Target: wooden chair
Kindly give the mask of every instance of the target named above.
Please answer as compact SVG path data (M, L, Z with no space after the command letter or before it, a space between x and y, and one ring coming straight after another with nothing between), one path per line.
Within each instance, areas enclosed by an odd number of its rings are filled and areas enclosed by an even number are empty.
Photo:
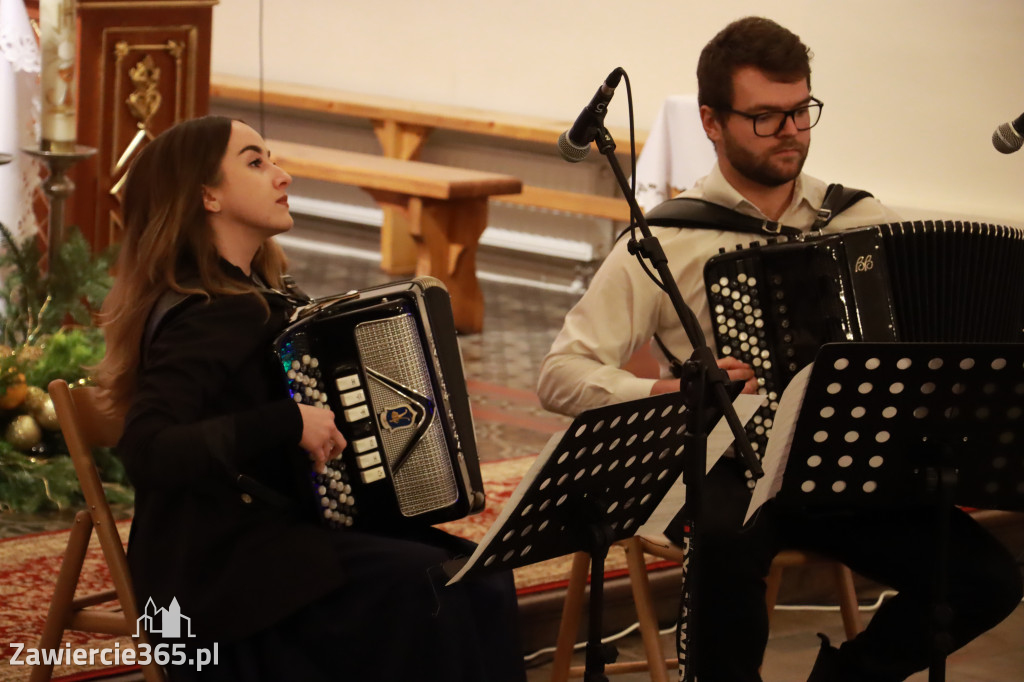
M123 421L104 407L98 388L82 387L71 390L65 381L58 379L49 384L49 392L88 508L76 514L43 631L38 646L40 650L57 649L66 630L133 636L135 643L148 643L144 632L134 639L139 611L134 596L124 548L102 486L92 453L92 448L117 444L123 427ZM94 528L112 578L113 589L76 598L75 593ZM29 681L40 682L52 678L52 664L41 664L33 668ZM163 671L154 662L142 669L146 682L164 681ZM118 601L121 610L103 610L92 607Z
M606 674L615 674L648 671L653 682L669 682L665 671L677 667L676 658L665 658L661 648L656 615L644 555L646 553L678 563L683 561L683 550L662 536L637 536L615 543L625 551L638 622L645 650L646 660L614 663L605 665ZM591 563L589 555L579 551L574 557L557 640L551 682L564 682L570 678L583 677L584 666L569 667L581 619L586 585ZM844 627L847 637L852 638L863 629L850 569L843 565L802 551L786 550L778 554L772 563L767 582L766 604L770 615L774 608L784 568L828 561L834 565L836 584Z

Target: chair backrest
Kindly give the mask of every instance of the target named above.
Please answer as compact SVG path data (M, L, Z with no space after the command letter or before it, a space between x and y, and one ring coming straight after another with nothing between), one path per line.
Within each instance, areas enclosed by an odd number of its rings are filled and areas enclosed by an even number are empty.
M119 439L123 429L123 417L116 414L105 399L101 389L94 387L77 387L72 390L62 378L51 382L48 388L62 432L87 504L97 526L114 527L114 520L106 499L93 454L93 448L114 446Z

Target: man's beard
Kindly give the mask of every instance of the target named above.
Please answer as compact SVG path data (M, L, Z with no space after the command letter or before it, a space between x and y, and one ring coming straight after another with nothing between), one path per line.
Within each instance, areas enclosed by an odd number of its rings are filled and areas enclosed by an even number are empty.
M731 136L725 134L722 138L725 156L734 169L749 180L768 187L776 187L787 183L793 180L799 175L806 160L809 144L805 146L794 140L781 143L766 152L764 157L760 157L734 142ZM800 153L799 161L795 168L789 166L781 168L772 163L771 158L774 153L787 149L791 149Z

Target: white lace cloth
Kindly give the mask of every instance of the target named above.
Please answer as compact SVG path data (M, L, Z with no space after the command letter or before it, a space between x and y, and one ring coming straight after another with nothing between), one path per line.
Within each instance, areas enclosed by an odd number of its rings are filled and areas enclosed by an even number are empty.
M31 208L33 192L39 184L39 169L36 162L19 150L23 147L37 144L40 106L39 84L40 58L37 42L22 0L0 0L0 104L0 153L12 154L13 162L0 166L0 220L17 238L36 233L37 227Z
M637 161L636 181L636 195L638 203L645 212L692 186L695 181L708 173L717 160L711 143L705 135L699 116L699 109L695 95L674 95L665 99Z

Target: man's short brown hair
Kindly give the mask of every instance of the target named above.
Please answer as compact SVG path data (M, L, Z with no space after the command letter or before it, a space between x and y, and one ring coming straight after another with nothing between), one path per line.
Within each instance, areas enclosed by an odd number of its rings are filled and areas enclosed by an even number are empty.
M759 17L747 17L733 22L717 34L702 50L697 67L698 93L698 103L720 111L732 108L733 90L733 76L736 70L743 67L756 67L774 80L789 82L805 79L810 88L810 60L813 55L808 47L802 43L798 36L770 19Z

